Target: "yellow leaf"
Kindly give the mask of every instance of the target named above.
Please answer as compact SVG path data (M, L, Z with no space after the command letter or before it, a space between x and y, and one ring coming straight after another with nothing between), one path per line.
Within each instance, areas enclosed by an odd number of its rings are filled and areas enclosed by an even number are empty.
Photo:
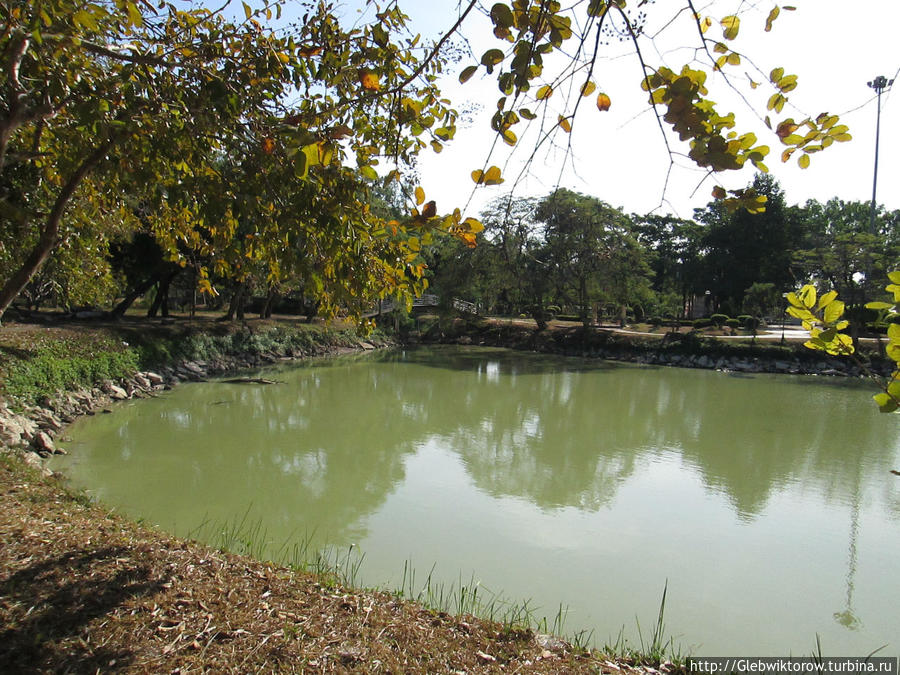
M548 85L542 85L538 90L536 95L537 100L544 100L549 98L553 93L553 89Z
M462 223L467 226L469 232L476 233L483 231L484 225L480 221L476 219L471 217L467 217Z
M566 118L560 115L559 118L559 125L566 133L570 133L572 128L570 121Z
M596 87L595 83L593 81L589 81L582 85L581 90L581 95L585 97L591 95L595 91Z
M420 205L424 202L425 198L425 194L424 190L421 186L415 187L415 195L416 205Z
M484 175L484 181L486 185L493 185L502 183L503 179L501 177L501 170L495 166L491 166Z
M798 159L798 164L801 169L805 169L809 167L810 163L810 159L809 155L804 153Z
M740 18L735 15L731 15L723 18L720 22L723 29L723 35L726 40L733 40L737 37L740 27Z
M604 93L600 93L597 98L597 106L600 111L608 111L611 106L611 101L609 96Z
M773 23L780 13L780 8L776 5L770 12L767 18L765 26L765 32L771 32L773 25Z
M378 91L381 87L378 76L372 71L368 69L360 69L358 73L360 83L365 91Z

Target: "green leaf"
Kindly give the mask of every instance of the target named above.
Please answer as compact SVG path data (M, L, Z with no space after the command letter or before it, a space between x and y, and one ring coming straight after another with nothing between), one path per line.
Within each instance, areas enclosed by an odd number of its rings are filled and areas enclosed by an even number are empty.
M139 9L134 3L130 2L126 2L126 7L130 22L134 26L139 27L143 25L143 17Z
M833 290L822 295L819 300L817 305L818 309L822 309L828 305L837 298L838 294L836 291Z
M481 64L485 65L489 73L492 72L493 66L503 61L504 57L504 53L498 49L490 49L484 53L481 58Z
M364 166L359 168L360 173L366 178L373 181L378 179L378 175L376 171L370 166Z
M495 3L490 12L491 18L495 26L507 29L514 27L515 23L514 16L509 6L503 3Z
M798 296L804 306L811 309L815 306L817 297L816 290L814 286L807 284L800 289Z
M890 340L895 341L900 341L900 324L892 323L888 325L887 335Z
M844 312L844 303L839 300L835 300L825 307L825 323L835 323L841 316Z
M866 308L874 310L890 310L893 306L892 304L885 302L875 301L877 302L870 302L865 305Z
M77 27L84 26L91 30L96 31L98 27L97 21L92 13L86 10L78 10L73 16L73 21Z
M892 271L888 273L888 277L892 282L896 284L900 284L900 271Z
M872 396L882 413L890 413L895 412L899 407L897 401L886 393L880 393Z
M553 89L548 85L542 85L538 90L536 94L537 100L544 100L550 98L553 93Z

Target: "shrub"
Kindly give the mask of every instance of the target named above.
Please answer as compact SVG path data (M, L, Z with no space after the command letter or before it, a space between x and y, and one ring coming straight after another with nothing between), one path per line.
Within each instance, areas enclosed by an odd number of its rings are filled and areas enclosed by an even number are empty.
M747 321L752 318L751 315L745 314L736 317L737 319L740 323L740 325L746 327L747 325Z
M726 320L725 325L734 330L735 330L741 327L741 323L740 319L736 318L730 318Z
M709 327L713 325L711 318L701 318L693 321L693 327L696 329L701 329Z
M712 314L709 318L712 324L714 324L718 329L725 325L729 318L726 314L715 313L717 314Z

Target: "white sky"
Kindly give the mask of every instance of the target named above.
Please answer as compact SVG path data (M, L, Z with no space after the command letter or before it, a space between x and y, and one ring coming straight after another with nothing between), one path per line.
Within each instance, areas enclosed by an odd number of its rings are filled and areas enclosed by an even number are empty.
M773 150L765 162L785 190L788 204L814 199L871 200L874 157L876 108L874 93L865 83L880 74L892 79L900 68L897 27L900 22L900 3L895 0L858 0L854 3L831 0L792 0L797 12L782 12L770 34L762 30L773 1L719 0L707 5L696 4L702 13L721 18L743 6L741 35L729 46L750 56L764 74L752 73L764 85L754 92L747 85L747 63L725 71L752 100L755 112L731 94L719 75L706 82L721 113L735 111L738 131L754 131ZM574 155L560 175L563 152L540 153L529 178L515 186L517 196L543 196L558 184L595 196L629 212L672 212L686 218L709 201L715 178L696 189L704 174L682 159L670 178L662 207L663 191L669 160L658 126L640 88L641 72L627 45L611 45L612 58L598 62L595 79L612 100L612 110L601 114L593 105L593 98L586 99L572 128ZM466 60L441 84L458 109L473 100L484 105L484 113L469 128L460 128L456 138L441 154L423 153L419 166L428 199L436 199L439 213L470 204L464 212L474 216L486 201L507 191L513 182L474 191L470 171L485 166L494 135L488 121L500 94L494 76L483 77L484 68L463 87L456 82L457 72L474 61ZM780 141L758 121L766 114L765 103L773 90L766 85L769 71L778 65L799 76L799 85L783 115L800 119L826 111L840 116L855 138L813 156L810 169L800 170L793 159L782 165ZM900 208L900 154L896 143L900 133L900 80L897 92L883 94L878 190L878 201L890 209ZM400 0L400 6L411 16L414 29L433 39L453 23L458 5L450 0ZM656 54L648 45L647 63L680 68L692 54L677 47L698 42L696 33L673 29ZM505 48L492 34L489 20L472 14L463 29L478 56L490 47ZM501 143L488 163L503 167L505 177L513 179L533 145L534 139L520 133L520 147L508 165L509 148ZM717 180L727 188L745 187L752 179L752 169L718 175ZM678 9L681 0L658 0L647 8L651 17ZM671 136L672 150L686 152L687 146ZM720 37L720 29L715 25L708 35ZM550 102L561 103L555 95Z

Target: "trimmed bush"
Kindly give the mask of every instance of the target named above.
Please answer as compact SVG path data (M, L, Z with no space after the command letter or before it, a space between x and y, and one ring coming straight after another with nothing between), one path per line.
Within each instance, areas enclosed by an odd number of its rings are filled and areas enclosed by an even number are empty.
M737 318L730 318L726 320L725 325L733 330L736 330L741 327L741 321Z
M696 329L700 329L707 328L713 325L711 318L701 318L693 321L693 327Z
M714 324L718 329L725 325L729 318L726 314L715 313L717 314L712 314L709 318L712 324Z

